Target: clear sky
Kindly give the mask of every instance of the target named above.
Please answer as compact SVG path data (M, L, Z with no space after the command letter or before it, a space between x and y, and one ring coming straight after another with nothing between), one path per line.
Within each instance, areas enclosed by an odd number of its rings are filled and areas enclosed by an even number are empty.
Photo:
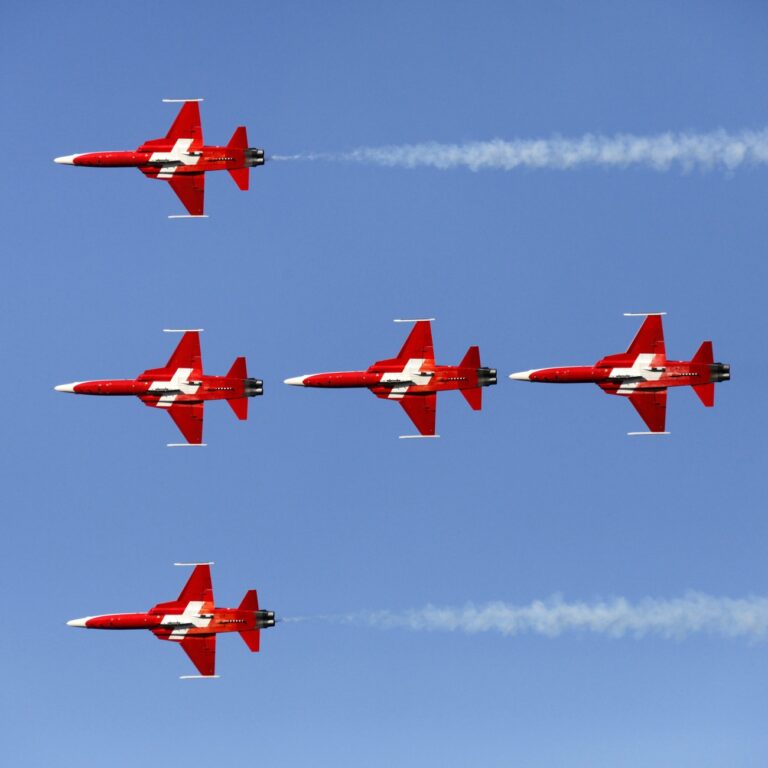
M133 171L58 167L53 156L104 149L131 149L166 132L177 110L160 99L201 96L205 139L222 144L244 123L252 144L281 155L418 143L764 129L768 124L768 10L763 3L351 2L332 3L190 2L5 3L0 12L3 120L1 349L6 389L2 457L4 668L0 709L4 759L14 766L129 766L173 760L301 766L676 766L762 766L768 757L766 641L697 631L676 639L568 630L558 635L422 631L316 619L280 625L262 636L262 653L252 656L238 637L219 638L218 681L179 681L194 669L181 651L144 633L87 633L64 626L68 618L142 609L175 597L188 573L171 562L212 559L217 604L237 605L247 588L258 587L263 606L290 617L548 600L677 599L690 592L745 599L768 593L766 499L766 167L760 164L725 172L581 167L570 170L411 169L334 161L273 162L252 172L252 191L240 193L225 173L207 176L207 221L167 220L182 207L168 188ZM687 359L704 339L713 339L716 358L733 365L734 381L718 385L716 408L704 409L690 390L669 393L668 438L628 438L642 423L629 405L590 386L558 387L511 382L509 372L555 364L586 363L625 349L640 322L622 312L664 310L669 356ZM407 330L391 318L433 316L437 362L456 364L471 343L502 376L477 414L454 392L438 398L438 441L399 441L411 427L401 409L361 391L300 390L281 384L290 375L360 367L397 353ZM165 362L175 341L163 327L201 327L206 371L223 374L241 353L266 387L243 424L222 403L207 406L205 450L169 450L178 437L171 420L131 399L78 398L53 392L55 384L89 378L128 377Z

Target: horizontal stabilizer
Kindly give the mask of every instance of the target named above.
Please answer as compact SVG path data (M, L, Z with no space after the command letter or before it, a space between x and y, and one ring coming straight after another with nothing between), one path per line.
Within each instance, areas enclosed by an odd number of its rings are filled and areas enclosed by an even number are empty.
M714 364L713 346L711 341L704 341L695 354L691 361L692 363L705 364Z
M472 409L478 411L482 409L482 389L479 387L469 389L461 389L460 391Z
M713 407L715 399L715 385L711 381L710 383L699 385L693 385L693 389L705 407Z
M247 591L238 609L238 610L251 611L257 612L259 609L258 595L256 590L252 589L252 590Z
M239 420L247 420L248 416L248 399L244 397L238 398L228 399L227 402L228 403Z
M228 148L244 150L248 148L247 128L243 126L239 126L234 132L230 140L227 145Z
M477 345L470 347L458 367L467 368L474 368L476 369L481 367L479 348Z
M260 648L260 630L256 629L256 630L243 631L239 633L245 643L252 652L259 652Z
M250 175L249 173L250 169L246 165L246 167L234 169L228 169L231 176L240 190L245 191L249 191L249 179Z
M238 357L234 362L226 375L228 378L248 379L246 360L246 357Z

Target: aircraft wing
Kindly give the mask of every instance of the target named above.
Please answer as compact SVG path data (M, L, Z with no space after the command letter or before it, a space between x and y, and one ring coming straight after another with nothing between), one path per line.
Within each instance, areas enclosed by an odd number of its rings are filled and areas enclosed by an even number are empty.
M637 390L628 398L639 414L651 432L665 432L665 426L666 409L667 399L667 388L657 390Z
M167 179L171 187L184 205L190 215L196 216L200 216L204 215L204 207L205 173L195 173L193 174L185 173L183 174L173 175ZM157 178L164 178L160 174Z
M437 396L435 392L424 395L413 395L405 394L399 401L405 411L419 431L421 435L431 436L435 434L436 406Z
M198 444L202 443L204 412L204 403L197 403L187 404L180 403L171 406L168 410L169 414L189 444Z
M201 675L206 676L215 676L216 635L212 634L210 635L188 635L182 640L180 644L182 648L186 653Z
M193 571L179 596L177 602L184 604L191 602L213 603L214 599L213 594L210 569L210 565L206 563L196 564Z
M423 359L434 360L434 353L431 329L431 324L429 320L422 320L415 323L410 333L398 354L397 359Z

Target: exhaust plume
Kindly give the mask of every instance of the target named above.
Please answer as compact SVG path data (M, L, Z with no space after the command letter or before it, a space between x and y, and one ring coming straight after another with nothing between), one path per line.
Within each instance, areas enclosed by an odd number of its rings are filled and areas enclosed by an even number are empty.
M553 137L546 139L525 139L477 141L458 144L424 143L358 148L347 152L274 155L271 160L342 161L381 166L408 168L430 167L444 170L464 167L474 171L489 169L509 171L521 168L567 170L583 167L619 168L642 167L662 172L676 167L684 171L699 170L716 170L733 171L739 168L768 164L768 129L729 132L721 129L707 133L666 133L648 136L621 134L612 136L589 134L576 138Z
M692 592L680 598L666 599L645 598L634 603L622 597L591 602L566 602L559 595L522 605L494 602L478 606L469 603L461 607L442 607L432 605L400 612L387 610L315 617L320 620L384 629L406 629L416 631L461 632L467 634L494 632L507 636L530 634L557 637L567 632L587 632L615 638L653 636L678 639L694 634L706 634L729 638L739 637L757 640L768 638L768 598L753 596L742 598L718 597ZM294 620L306 621L308 617Z

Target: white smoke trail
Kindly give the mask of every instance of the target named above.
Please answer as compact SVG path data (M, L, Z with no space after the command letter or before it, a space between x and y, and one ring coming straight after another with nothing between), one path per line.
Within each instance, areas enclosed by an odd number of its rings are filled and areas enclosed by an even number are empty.
M498 602L477 606L471 603L461 607L440 607L429 605L423 608L397 612L388 610L316 617L321 620L387 629L401 628L418 631L444 631L471 634L495 632L508 636L530 633L554 637L570 631L588 632L618 638L628 635L636 637L651 635L666 638L682 638L697 632L731 638L742 637L756 640L768 638L768 598L753 596L742 598L717 597L691 592L680 598L666 600L646 598L634 603L622 598L592 602L566 602L559 596L521 606Z
M731 172L739 168L768 164L768 129L730 132L721 129L707 133L667 133L649 136L622 134L611 136L588 134L578 138L525 139L480 141L457 144L426 143L360 148L340 153L319 153L271 156L273 160L310 160L343 161L403 168L431 167L443 170L463 167L475 171L486 169L513 170L521 168L567 170L587 166L609 168L646 167L661 172L677 167L685 171L719 169Z

